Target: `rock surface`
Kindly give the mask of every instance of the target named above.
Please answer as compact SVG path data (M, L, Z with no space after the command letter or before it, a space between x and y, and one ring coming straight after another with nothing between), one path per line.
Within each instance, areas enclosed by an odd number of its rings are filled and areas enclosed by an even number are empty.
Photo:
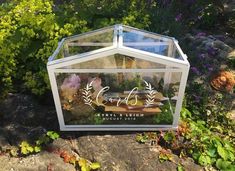
M108 171L112 170L113 171L158 171L163 171L176 170L177 166L178 165L174 163L182 163L186 170L196 171L203 170L199 165L194 164L192 160L188 159L180 161L178 157L174 155L174 162L166 161L162 163L158 160L159 151L161 148L160 146L154 145L153 146L144 144L138 144L135 140L135 134L123 135L106 135L98 136L90 135L84 136L79 138L77 142L79 151L80 154L85 157L100 162L102 166L102 170Z
M73 167L73 165L62 162L64 161L57 155L52 153L46 152L41 152L41 153L22 158L16 158L5 155L0 156L0 171L45 171L49 170L49 168L54 171L73 171L77 170Z

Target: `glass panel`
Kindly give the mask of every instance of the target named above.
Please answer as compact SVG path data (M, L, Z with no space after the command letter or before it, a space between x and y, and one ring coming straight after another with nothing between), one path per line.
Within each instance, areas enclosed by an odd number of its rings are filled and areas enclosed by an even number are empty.
M158 35L153 33L137 30L139 29L132 29L125 27L124 26L123 35L123 45L128 47L153 53L169 57L181 60L183 60L182 55L181 57L177 49L173 44L174 43L172 39L162 35Z
M174 42L170 39L164 37L158 36L154 34L142 32L143 31L133 30L129 30L131 29L125 30L125 28L124 27L123 36L123 45L129 47L141 50L158 54L166 56L170 56L170 52L168 52L169 48L169 46Z
M62 67L64 68L77 69L154 69L165 68L165 65L149 61L136 58L124 55L119 54L115 54L115 55L104 57L88 61L80 63L75 64L70 66Z
M114 29L112 28L108 28L110 29L103 29L105 30L91 32L83 35L79 35L67 38L64 43L60 50L60 52L57 56L56 59L67 57L78 54L95 50L100 49L106 47L112 46L113 45Z
M171 80L169 85L169 89L166 91L168 95L169 99L169 103L171 104L172 110L174 113L175 111L175 109L176 103L178 99L178 95L180 84L181 77L182 73L180 72L174 72L172 73L171 74Z
M174 59L175 57L175 59L184 60L182 56L180 54L178 50L179 49L175 49Z
M60 73L56 74L57 81L63 114L66 125L106 125L137 124L148 125L161 124L168 125L173 123L173 113L172 109L174 109L173 103L169 100L168 96L171 97L167 92L163 92L163 84L164 73L126 73L120 72L118 73Z

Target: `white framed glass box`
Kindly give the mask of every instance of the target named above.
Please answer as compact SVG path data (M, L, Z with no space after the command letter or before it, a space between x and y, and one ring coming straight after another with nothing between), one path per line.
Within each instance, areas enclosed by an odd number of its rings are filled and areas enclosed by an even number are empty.
M158 130L176 129L178 125L189 69L190 65L185 54L182 52L177 40L173 38L118 24L116 25L62 39L54 53L48 60L47 66L53 95L59 122L60 129L65 131L86 130Z

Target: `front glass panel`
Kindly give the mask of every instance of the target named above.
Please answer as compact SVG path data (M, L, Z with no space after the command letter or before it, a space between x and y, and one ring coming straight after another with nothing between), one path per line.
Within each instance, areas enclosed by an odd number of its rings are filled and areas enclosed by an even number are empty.
M137 125L171 125L173 121L174 111L178 93L178 88L176 88L179 84L181 75L178 73L172 73L172 78L166 89L164 81L165 72L134 72L130 73L120 72L117 73L56 73L56 78L65 124L66 125Z

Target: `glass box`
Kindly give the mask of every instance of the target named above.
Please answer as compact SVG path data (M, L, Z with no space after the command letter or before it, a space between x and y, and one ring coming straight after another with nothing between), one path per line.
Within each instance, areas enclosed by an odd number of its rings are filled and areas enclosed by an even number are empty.
M186 56L178 45L178 41L174 38L153 33L122 25L115 25L90 32L65 38L61 41L52 56L49 58L47 66L52 90L61 131L62 130L130 130L154 130L177 129L189 68L189 63Z

